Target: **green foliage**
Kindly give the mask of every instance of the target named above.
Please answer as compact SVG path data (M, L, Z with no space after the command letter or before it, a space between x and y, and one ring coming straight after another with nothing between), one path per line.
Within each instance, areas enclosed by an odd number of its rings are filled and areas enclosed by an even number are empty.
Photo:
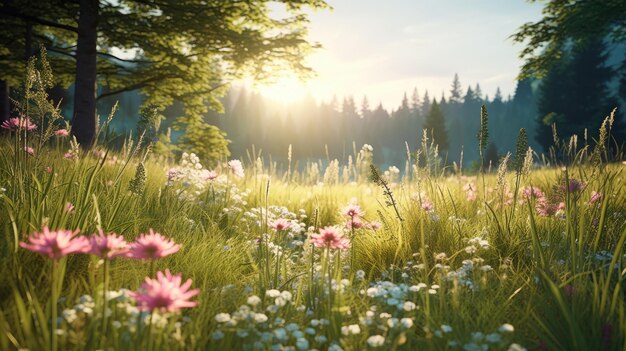
M142 137L144 145L150 145L154 144L157 140L157 132L159 131L160 123L165 118L158 113L159 108L157 105L151 104L152 105L143 106L140 111L140 118L137 124L137 133L138 137Z
M489 134L488 127L488 114L486 106L482 104L480 114L480 128L478 132L477 136L479 147L481 157L487 147Z
M543 10L543 18L537 22L524 24L512 37L515 42L521 43L525 46L519 57L525 60L520 75L521 79L534 75L543 77L564 58L568 56L568 47L572 42L576 44L597 38L607 38L616 43L620 43L626 36L626 3L621 0L584 0L580 1L564 0L550 0L545 3Z
M425 120L424 129L425 129L432 133L432 138L435 144L438 145L440 150L447 150L449 145L448 139L448 135L445 124L445 118L436 100L433 100L431 106L430 111Z
M185 134L179 141L179 146L181 150L190 153L195 153L205 165L212 167L216 166L218 162L223 160L231 155L227 147L230 142L225 136L227 135L214 126L203 122L195 122L187 126Z
M524 163L526 155L528 148L528 140L525 128L521 128L518 136L514 158L513 165L514 170L516 171L517 175L521 174L524 167Z
M146 181L146 172L145 167L143 162L139 162L137 165L134 178L130 181L129 186L129 190L134 194L139 195L143 193Z

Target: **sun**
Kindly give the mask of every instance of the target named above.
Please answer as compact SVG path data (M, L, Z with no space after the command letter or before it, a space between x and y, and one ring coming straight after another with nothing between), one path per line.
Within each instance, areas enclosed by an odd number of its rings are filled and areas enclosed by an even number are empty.
M309 90L307 82L304 82L295 76L283 75L270 82L258 82L253 85L253 89L260 94L267 98L280 103L290 104L304 99Z

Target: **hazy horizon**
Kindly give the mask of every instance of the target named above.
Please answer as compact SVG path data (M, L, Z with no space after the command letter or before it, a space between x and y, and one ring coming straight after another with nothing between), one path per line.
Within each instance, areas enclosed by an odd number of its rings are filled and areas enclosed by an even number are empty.
M309 28L309 39L324 46L306 60L317 73L316 77L303 84L294 79L280 78L275 85L260 85L256 90L266 97L288 103L310 94L319 102L331 100L335 94L339 99L350 95L359 103L364 95L368 96L370 105L377 105L380 101L387 110L398 106L404 92L410 97L415 86L421 98L427 88L430 96L440 99L443 93L448 96L454 74L458 73L464 90L479 83L483 93L492 97L499 86L504 97L514 92L518 72L522 62L518 57L521 46L514 44L509 38L523 23L540 20L542 5L519 0L513 1L482 0L473 2L421 0L417 1L403 0L394 1L392 6L382 7L374 0L344 0L329 2L333 9L311 13Z

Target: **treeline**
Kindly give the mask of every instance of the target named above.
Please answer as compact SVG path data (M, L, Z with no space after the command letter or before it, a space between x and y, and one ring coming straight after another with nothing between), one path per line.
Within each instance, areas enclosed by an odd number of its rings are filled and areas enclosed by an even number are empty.
M411 153L422 143L422 130L426 128L439 146L441 156L450 162L459 161L463 150L464 163L478 159L476 134L478 130L480 106L485 104L489 111L493 146L501 153L513 150L519 128L527 128L532 133L535 129L535 97L530 81L525 80L518 83L514 96L503 97L499 88L492 98L483 94L479 84L462 90L459 77L455 75L449 97L433 98L427 90L422 93L416 88L399 99L399 106L389 111L380 104L372 104L367 96L357 101L352 97L318 103L310 96L298 103L282 108L258 94L245 89L232 90L223 101L225 109L223 114L211 113L207 121L225 131L231 141L230 150L233 156L247 158L253 144L256 150L271 155L274 160L287 158L288 146L292 146L292 159L337 159L345 161L366 143L374 147L374 161L381 165L402 165L407 158L407 144ZM444 122L447 145L440 139L441 127L432 121L437 119L433 104L440 110Z

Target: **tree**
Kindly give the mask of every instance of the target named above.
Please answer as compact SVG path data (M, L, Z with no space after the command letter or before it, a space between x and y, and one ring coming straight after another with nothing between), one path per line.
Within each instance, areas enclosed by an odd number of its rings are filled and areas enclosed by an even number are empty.
M182 151L191 152L195 153L204 164L208 167L215 167L218 162L230 156L228 145L230 141L226 139L226 134L221 131L215 126L197 122L192 124L187 125L187 129L179 144Z
M461 103L462 101L462 89L460 81L457 73L455 73L450 93L449 102L453 104L456 103Z
M541 84L538 104L537 127L536 139L546 151L552 144L552 124L556 125L556 129L561 136L568 137L575 134L582 140L586 128L589 133L593 133L599 129L603 120L617 104L616 99L609 93L608 84L612 75L612 70L605 65L605 46L602 39L596 38L577 45L573 48L567 57L562 59L559 65L552 67ZM621 115L617 115L613 127L614 136L619 140L623 140L623 125L621 119Z
M90 145L95 134L97 99L139 89L147 97L145 103L167 106L178 100L184 104L184 115L179 118L180 125L200 122L207 109L221 110L222 106L217 98L226 92L227 83L248 73L260 80L273 77L278 70L287 67L305 78L312 71L302 63L303 55L316 46L305 39L307 34L302 25L308 21L304 7L321 8L328 7L323 0L283 0L278 2L286 5L286 18L277 19L270 16L269 0L224 1L216 0L163 0L158 2L147 0L126 0L114 1L98 0L52 1L50 6L43 6L41 2L14 0L3 2L0 11L1 16L23 24L33 23L39 39L51 51L75 64L75 103L72 129L81 145ZM115 55L116 50L134 53L134 57L120 57ZM96 96L96 83L102 88L100 95Z
M429 95L428 90L426 90L423 97L422 102L422 116L427 116L430 110L430 99Z
M415 87L412 94L411 103L411 112L417 114L419 114L420 102L420 98L418 93L418 89Z
M571 43L578 44L594 38L608 38L617 44L626 38L626 2L622 0L548 0L545 5L542 12L544 16L540 21L525 24L519 28L518 32L512 35L513 40L525 46L519 55L524 61L519 78L526 78L532 76L542 77L565 56Z
M440 150L448 150L448 146L449 146L447 133L445 125L445 118L436 100L433 100L431 106L430 110L426 118L424 128L431 134L434 141L439 147Z
M369 103L367 96L364 96L361 105L361 118L366 118L370 116L372 112L370 108Z

